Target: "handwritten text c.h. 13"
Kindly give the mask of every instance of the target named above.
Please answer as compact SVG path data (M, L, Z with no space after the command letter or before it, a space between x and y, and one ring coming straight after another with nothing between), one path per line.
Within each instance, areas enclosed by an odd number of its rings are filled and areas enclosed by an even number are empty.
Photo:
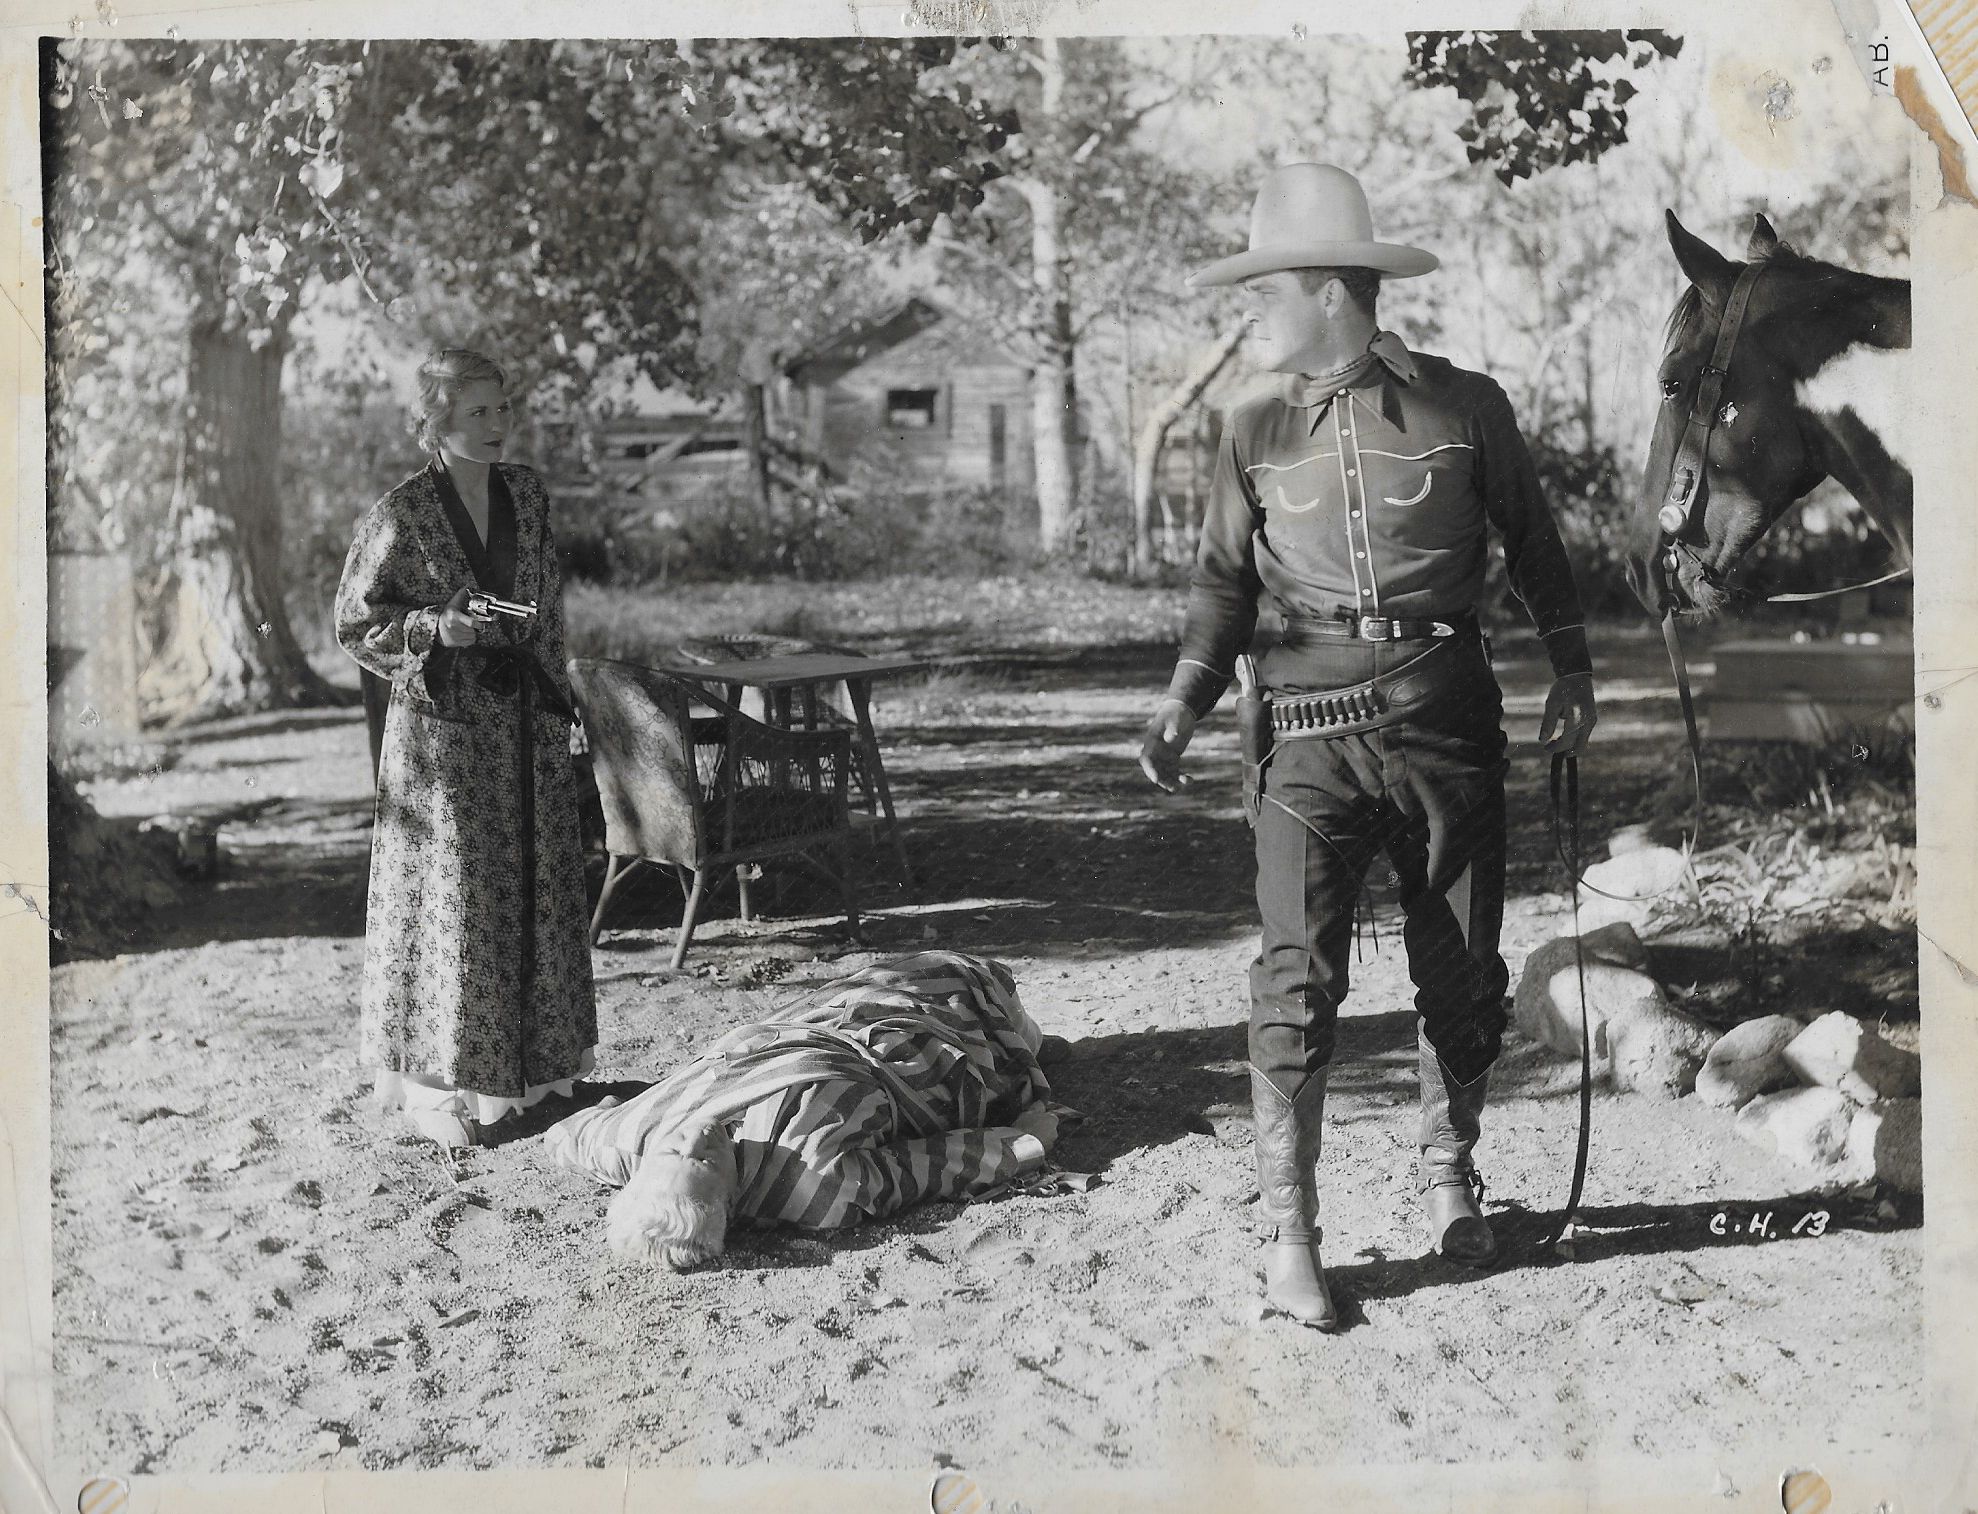
M1745 1236L1761 1239L1771 1239L1789 1235L1816 1237L1824 1233L1831 1218L1827 1210L1809 1210L1790 1221L1769 1211L1759 1211L1743 1216L1720 1210L1713 1214L1709 1222L1710 1233L1717 1236Z

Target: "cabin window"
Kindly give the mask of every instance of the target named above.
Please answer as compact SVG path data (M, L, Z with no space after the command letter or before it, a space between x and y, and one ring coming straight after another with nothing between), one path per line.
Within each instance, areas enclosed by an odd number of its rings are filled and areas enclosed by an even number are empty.
M935 425L938 396L938 389L889 389L886 394L886 413L888 426L895 429L930 429Z

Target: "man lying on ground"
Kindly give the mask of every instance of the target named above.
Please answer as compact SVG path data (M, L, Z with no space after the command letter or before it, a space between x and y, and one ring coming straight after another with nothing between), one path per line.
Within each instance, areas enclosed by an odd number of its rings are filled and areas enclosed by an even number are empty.
M720 1256L729 1224L738 1219L830 1230L888 1216L919 1201L976 1195L1038 1171L1058 1132L1038 1054L1044 1039L1018 999L1012 977L1003 964L954 953L930 952L865 966L724 1037L704 1054L629 1101L583 1110L559 1123L545 1137L555 1160L621 1188L608 1207L607 1238L621 1254L657 1256L676 1270Z

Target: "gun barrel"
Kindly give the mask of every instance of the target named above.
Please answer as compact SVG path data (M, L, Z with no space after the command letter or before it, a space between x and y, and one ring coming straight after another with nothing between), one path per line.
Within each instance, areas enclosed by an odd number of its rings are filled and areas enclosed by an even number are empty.
M537 614L537 607L532 603L507 601L492 595L478 593L471 596L468 603L469 613L479 618L488 619L497 615L518 619L531 619Z

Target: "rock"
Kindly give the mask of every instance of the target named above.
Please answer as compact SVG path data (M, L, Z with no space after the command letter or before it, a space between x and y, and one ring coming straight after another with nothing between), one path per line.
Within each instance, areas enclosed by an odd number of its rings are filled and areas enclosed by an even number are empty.
M1695 1091L1705 1102L1724 1107L1739 1107L1757 1095L1778 1089L1795 1081L1796 1075L1781 1056L1784 1049L1802 1030L1800 1023L1788 1015L1772 1015L1744 1022L1717 1038L1696 1078Z
M1653 997L1635 1000L1609 1021L1606 1030L1612 1067L1612 1084L1617 1089L1677 1098L1691 1091L1716 1037L1711 1028L1667 1004L1658 987Z
M1548 948L1542 948L1528 960L1513 1007L1514 1020L1525 1035L1563 1056L1577 1057L1581 1050L1582 1021L1577 970L1569 949L1562 964ZM1619 1007L1644 999L1660 997L1660 988L1647 976L1627 967L1590 961L1585 964L1586 998L1585 1020L1595 1062L1604 1068L1608 1053L1605 1025Z
M1614 858L1652 848L1654 844L1651 838L1651 826L1645 823L1623 826L1613 833L1608 842L1609 856Z
M1864 1181L1878 1179L1901 1191L1920 1194L1923 1184L1921 1114L1920 1098L1885 1098L1855 1111L1850 1124L1845 1160L1849 1176Z
M1649 966L1649 955L1634 926L1627 922L1618 922L1582 933L1583 952L1588 961L1598 961L1646 972ZM1570 950L1571 938L1565 938L1565 943Z
M1669 847L1641 846L1585 868L1579 901L1580 921L1583 933L1591 927L1625 921L1637 927L1645 925L1663 901L1679 891L1689 867L1685 854Z
M1525 960L1514 1002L1514 1023L1529 1038L1564 1054L1579 1055L1578 1003L1576 993L1569 994L1564 1004L1571 1011L1570 1026L1564 1022L1552 998L1551 983L1561 972L1571 972L1575 966L1574 937L1566 936L1547 942L1532 951ZM1583 934L1580 938L1589 970L1599 964L1637 971L1647 969L1647 952L1632 925L1622 921ZM1600 1000L1591 993L1590 981L1589 1019L1596 1017Z
M1831 1170L1843 1160L1849 1141L1856 1104L1839 1090L1824 1088L1801 1088L1753 1098L1736 1115L1736 1132L1757 1144L1769 1147L1791 1166Z
M1679 1096L1691 1087L1714 1039L1710 1029L1669 1006L1655 981L1631 965L1606 959L1646 956L1632 928L1623 926L1596 933L1585 940L1589 948L1585 971L1587 1010L1595 1075L1618 1089ZM1579 977L1571 937L1539 947L1528 959L1514 1004L1514 1018L1523 1034L1565 1056L1580 1055Z
M1678 1260L1653 1289L1655 1296L1666 1302L1688 1306L1705 1302L1723 1293L1723 1286L1704 1277L1688 1264Z
M1835 1088L1859 1103L1871 1103L1881 1098L1908 1098L1920 1093L1920 1060L1915 1054L1890 1045L1874 1027L1843 1012L1834 1011L1816 1018L1781 1053L1787 1065L1807 1084Z

